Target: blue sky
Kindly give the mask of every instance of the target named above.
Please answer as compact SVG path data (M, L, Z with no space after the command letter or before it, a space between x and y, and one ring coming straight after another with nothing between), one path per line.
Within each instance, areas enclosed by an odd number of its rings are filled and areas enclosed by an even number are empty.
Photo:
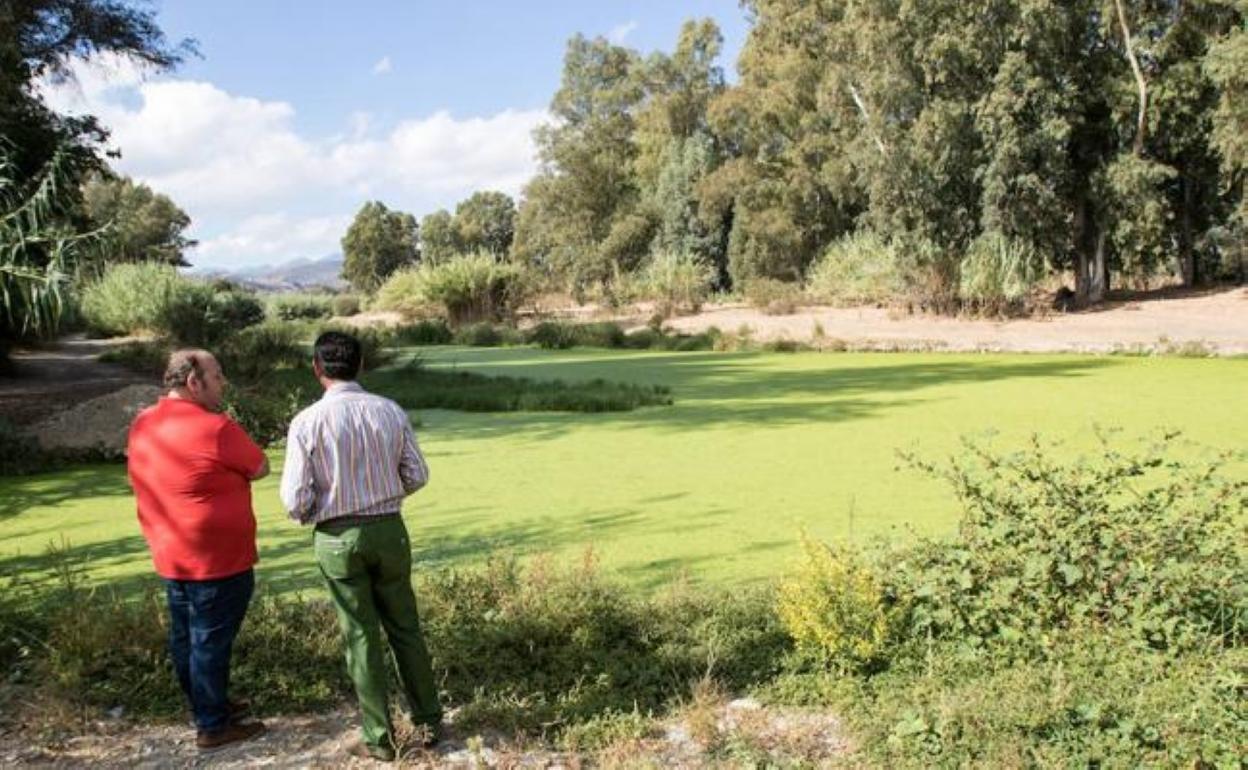
M48 87L48 99L61 110L98 114L113 131L113 145L123 153L116 167L170 195L191 215L200 247L188 255L197 268L235 268L331 254L355 210L370 197L420 216L455 203L477 189L500 189L515 196L535 167L530 136L558 86L565 43L574 34L601 35L639 51L672 50L684 19L715 18L725 37L721 64L730 79L748 29L745 13L735 0L551 2L376 2L183 0L158 4L158 19L170 38L194 37L201 52L173 73L154 77L125 62L104 60L79 68L75 84Z

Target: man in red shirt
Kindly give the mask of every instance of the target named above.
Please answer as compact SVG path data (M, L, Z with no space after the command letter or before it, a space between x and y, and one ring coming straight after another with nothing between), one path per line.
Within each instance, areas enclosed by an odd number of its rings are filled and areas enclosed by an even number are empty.
M198 731L196 744L205 752L263 733L263 723L240 721L247 704L230 702L227 695L231 651L254 589L253 566L257 560L255 539L256 523L251 501L250 482L269 474L268 459L238 424L220 412L226 379L214 355L202 350L180 350L171 354L163 380L169 393L137 416L128 435L128 472L135 494L141 528L150 548L156 572L164 579L171 621L169 646L178 680L191 705Z

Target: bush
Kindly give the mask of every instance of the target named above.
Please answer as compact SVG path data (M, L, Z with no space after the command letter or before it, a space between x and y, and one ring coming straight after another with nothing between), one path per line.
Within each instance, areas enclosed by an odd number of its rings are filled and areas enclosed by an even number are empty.
M319 320L331 317L334 313L334 296L326 293L303 293L274 294L268 300L268 310L270 317L281 321Z
M618 324L611 322L600 322L585 324L576 324L564 322L545 321L538 324L529 330L525 336L527 342L546 349L564 349L576 346L608 348L612 349L625 347L626 338L623 330Z
M177 293L168 310L167 334L179 344L198 347L211 347L239 332L264 320L264 308L253 295L234 291L215 291L207 285L198 283L189 285Z
M219 286L183 277L170 265L141 263L112 265L100 280L83 289L82 312L84 320L92 331L107 335L140 334L146 333L169 337L180 345L211 346L233 333L264 320L264 309L255 297L226 285Z
M494 558L478 568L429 572L416 586L424 628L447 707L460 709L456 724L466 730L485 722L500 729L555 736L575 724L597 725L623 711L645 713L678 707L692 682L710 677L728 688L743 689L774 676L789 644L771 609L772 596L764 589L720 593L677 587L650 598L640 597L604 576L589 556L573 567L559 568L540 558L527 570L511 559ZM8 590L0 595L0 620L31 631L33 643L0 637L0 647L34 658L32 673L51 697L76 706L121 707L137 717L183 717L185 705L167 660L164 604L153 591L130 601L109 590L87 590L63 554L57 568L64 585L34 602L17 604ZM235 648L234 673L252 694L258 713L287 713L329 709L351 693L342 663L340 634L329 602L261 594L253 602Z
M788 645L769 605L772 598L763 591L738 591L734 595L675 590L647 601L604 577L589 559L575 567L560 570L541 561L524 571L513 560L493 559L480 569L438 571L419 588L427 614L427 631L452 702L466 704L459 718L470 724L487 721L498 730L558 730L620 712L652 712L676 705L692 682L708 675L730 688L743 688L773 675Z
M946 646L933 646L919 663L865 680L828 682L826 694L814 700L845 715L859 747L858 765L894 768L959 767L1239 767L1248 731L1243 716L1242 672L1248 664L1248 649L1207 648L1176 656L1136 649L1118 634L1085 634L1074 639L1055 637L1046 659L1005 665L993 659L962 654Z
M1212 639L1240 645L1248 631L1248 555L1242 548L1242 514L1248 507L1248 482L1220 475L1232 456L1219 456L1198 462L1180 461L1173 454L1174 435L1155 443L1120 451L1103 435L1098 453L1079 457L1036 439L1022 452L1000 453L970 441L967 456L943 468L911 459L916 465L949 481L964 507L957 539L952 543L927 542L884 556L890 589L908 608L912 637L955 640L971 647L993 645L1012 655L1031 655L1042 649L1049 634L1076 629L1097 632L1111 628L1131 632L1141 641L1158 648L1182 647Z
M40 470L41 461L39 444L34 438L22 432L6 419L0 417L0 476L23 475Z
M179 291L184 290L188 283L172 266L158 263L129 263L112 265L99 280L88 284L83 288L81 310L85 322L91 331L107 336L116 336L141 333L164 334L168 332L168 310Z
M794 313L802 298L801 287L793 283L770 278L757 277L747 280L742 290L750 305L761 310L768 315L788 315Z
M368 387L393 399L407 409L440 408L476 412L539 411L608 412L630 411L642 406L671 405L670 390L662 386L645 386L628 383L611 383L598 379L586 382L566 383L558 380L541 382L522 378L492 377L473 372L424 368L418 360L399 370L390 370L376 373L367 380Z
M841 671L863 672L879 668L887 659L888 649L901 626L899 610L886 594L883 582L858 553L848 548L833 548L803 537L804 559L798 572L782 584L779 596L779 616L801 651Z
M335 296L332 301L332 311L334 316L341 317L350 317L359 314L361 310L361 301L358 295L346 294Z
M225 340L215 352L228 378L246 383L259 382L275 369L307 366L311 356L301 328L290 323L270 322L245 329Z
M999 314L1018 306L1038 281L1040 261L1034 249L1026 243L997 234L985 233L975 240L969 248L961 266L960 296L965 303L978 312Z
M312 403L319 394L319 387L308 371L288 370L284 375L270 374L265 380L238 385L233 384L227 389L223 405L226 413L245 430L252 439L262 447L280 446L285 439L291 420L304 408Z
M892 304L904 294L904 272L901 268L898 249L873 231L862 229L830 244L819 261L815 263L808 274L807 291L816 300L833 304L851 305L870 304Z
M452 340L454 344L477 347L495 347L520 341L520 335L512 329L487 322L478 322L464 326L454 332Z
M657 302L659 313L666 316L682 312L698 312L709 294L714 280L714 270L693 255L665 253L656 255L644 270L643 277L648 295Z
M100 355L99 361L119 364L131 370L158 378L163 375L172 347L167 341L145 341L143 342L131 342L107 351ZM227 367L226 372L227 377L232 375Z
M491 254L479 254L459 256L438 264L426 263L394 273L379 289L375 303L378 308L400 312L410 317L428 314L433 309L439 309L453 327L479 321L496 321L508 314L522 301L526 293L525 278L519 265L497 262Z
M420 346L445 345L452 343L453 335L451 330L443 319L433 319L400 326L394 329L393 336L396 344Z

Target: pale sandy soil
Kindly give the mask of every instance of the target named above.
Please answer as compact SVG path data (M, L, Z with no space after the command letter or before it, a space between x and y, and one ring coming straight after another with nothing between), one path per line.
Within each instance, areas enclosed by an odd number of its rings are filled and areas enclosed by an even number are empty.
M770 316L743 305L710 306L699 314L671 319L666 324L682 332L700 332L712 326L733 334L748 326L752 337L760 341L787 339L828 347L970 351L982 350L1028 352L1176 352L1185 346L1201 346L1218 355L1248 355L1248 287L1196 293L1161 293L1145 297L1113 301L1092 310L1069 313L1053 312L1049 316L999 320L970 319L928 315L910 315L890 309L814 307L800 308L792 315Z
M836 717L822 712L766 707L748 699L719 704L702 720L673 719L660 725L652 737L613 746L601 754L579 756L534 743L520 744L498 735L459 735L452 726L446 739L433 750L401 750L397 766L419 768L478 768L482 767L571 768L605 765L629 767L684 768L733 766L732 758L706 752L709 744L748 741L756 756L760 754L783 766L799 759L819 767L851 751ZM230 768L363 768L388 766L371 760L354 758L346 752L358 734L358 722L353 709L343 708L323 715L264 718L268 732L257 739L207 755L200 754L194 745L194 732L187 726L135 724L121 718L101 718L64 737L30 738L30 732L0 729L0 767L61 768ZM402 743L411 726L400 722L397 732Z
M701 313L668 319L664 325L681 333L701 333L712 327L734 335L746 330L755 341L791 340L825 348L850 349L1107 353L1112 352L1166 353L1206 351L1216 355L1248 355L1248 286L1188 292L1170 289L1141 294L1124 294L1093 309L1067 313L1056 311L1024 318L983 319L907 313L903 310L869 307L801 307L789 315L770 315L741 303L707 305ZM652 310L647 304L615 311L593 305L553 305L543 302L542 312L575 321L614 320L630 329L645 326ZM372 312L341 320L359 326L400 324L403 319L396 313ZM521 323L534 323L538 318L526 314Z

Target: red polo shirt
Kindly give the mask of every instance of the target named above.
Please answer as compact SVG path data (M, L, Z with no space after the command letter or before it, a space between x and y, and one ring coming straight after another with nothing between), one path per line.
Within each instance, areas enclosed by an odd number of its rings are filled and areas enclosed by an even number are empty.
M265 455L238 425L223 414L211 412L190 400L162 397L157 404L139 413L130 430L128 444L128 473L135 494L141 528L151 550L156 572L163 577L180 580L208 580L232 576L251 568L257 560L255 540L256 524L250 493L250 478L259 470Z

